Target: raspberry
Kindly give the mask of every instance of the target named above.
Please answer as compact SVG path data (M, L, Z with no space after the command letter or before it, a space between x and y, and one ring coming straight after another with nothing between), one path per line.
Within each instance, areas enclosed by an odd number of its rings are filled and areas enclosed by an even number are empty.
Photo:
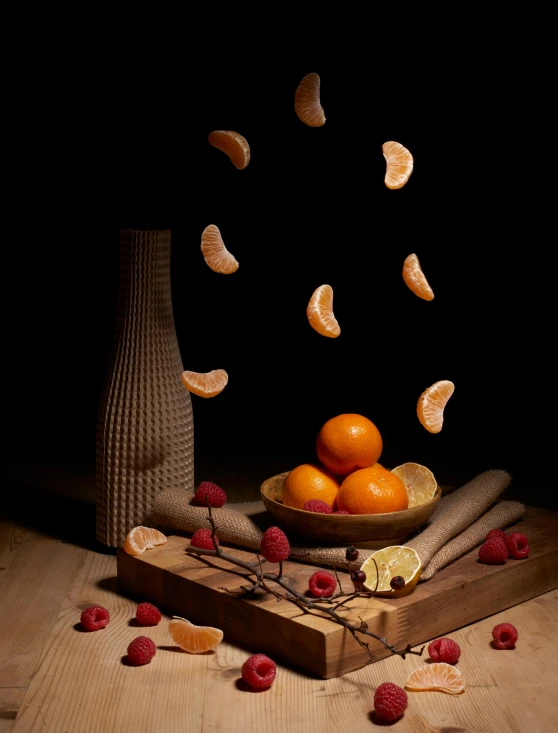
M521 559L529 556L530 550L528 539L525 535L519 532L512 532L506 539L506 545L509 557L513 559Z
M359 556L359 551L352 545L346 548L346 558L347 562L353 562L357 560Z
M328 597L332 595L336 587L337 582L334 576L328 572L320 570L314 572L309 579L309 589L313 596L318 597Z
M350 512L349 512L345 510L337 510L333 512L333 514L340 515L350 515Z
M513 649L518 638L518 631L511 623L502 623L495 626L492 631L492 634L494 642L494 646L498 649Z
M247 658L242 666L241 671L242 679L250 686L256 689L264 689L270 687L274 681L276 676L276 665L274 661L264 654L258 653Z
M215 548L211 534L211 529L207 528L200 528L195 531L190 541L190 545L197 548L211 550L215 550ZM219 541L217 537L215 539L217 545L219 545Z
M435 662L441 662L449 664L456 664L461 654L461 650L458 644L451 639L447 638L441 638L430 643L428 647L428 653L431 659Z
M374 707L376 714L381 720L388 721L393 721L401 717L408 705L408 699L407 694L403 688L391 682L384 682L377 687L374 696Z
M393 576L390 581L390 587L394 590L400 590L404 588L405 586L405 579L401 576Z
M493 537L495 537L500 538L505 544L507 538L505 533L502 529L498 529L496 528L491 530L486 534L485 541Z
M161 620L162 616L158 608L149 602L142 602L137 606L136 613L136 619L141 626L156 626Z
M110 614L106 608L97 606L86 608L81 614L81 623L86 630L91 631L101 629L106 627L110 620Z
M137 666L143 665L149 663L156 653L156 646L152 639L144 636L138 636L128 645L127 652L129 661L134 665Z
M303 508L304 510L317 513L330 514L332 513L332 507L325 502L319 499L310 499L304 504Z
M289 556L290 552L290 547L288 539L282 530L278 526L274 526L267 529L263 534L260 545L260 552L269 562L276 563L281 562Z
M508 556L508 551L506 545L497 537L492 537L484 542L479 549L478 557L481 562L487 564L504 564Z
M223 489L214 483L209 481L202 481L199 485L194 495L195 502L206 507L209 502L209 506L217 508L221 507L227 501L227 496Z

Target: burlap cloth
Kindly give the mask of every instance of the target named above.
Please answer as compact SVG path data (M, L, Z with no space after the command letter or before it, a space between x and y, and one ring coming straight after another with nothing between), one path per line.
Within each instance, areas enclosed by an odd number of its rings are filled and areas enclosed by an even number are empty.
M511 476L504 470L490 470L480 474L468 483L441 498L436 510L422 531L409 539L405 544L417 550L423 566L420 581L428 580L439 570L481 544L490 529L507 527L525 514L525 506L517 501L503 500L499 498L511 482ZM276 522L260 500L246 503L229 503L212 511L219 539L223 542L258 551L263 531ZM209 527L207 508L192 504L193 492L171 488L159 492L152 507L151 516L153 522L167 528L191 534L201 527ZM359 548L359 559L348 567L345 558L345 547L317 547L313 545L291 545L290 559L347 570L358 568L375 550Z

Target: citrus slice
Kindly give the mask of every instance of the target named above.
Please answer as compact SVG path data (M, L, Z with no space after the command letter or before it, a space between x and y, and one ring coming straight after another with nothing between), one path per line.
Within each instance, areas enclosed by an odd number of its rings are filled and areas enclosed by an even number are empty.
M249 145L245 137L235 131L227 130L214 130L208 136L208 140L211 145L225 153L237 169L244 169L248 165L251 155Z
M378 574L378 582L376 595L388 597L399 597L409 594L415 587L419 579L422 568L422 564L418 553L413 549L404 545L396 545L383 548L371 554L365 561L360 568L367 576L363 586L373 592L376 588L376 579ZM390 584L392 577L401 576L405 582L404 587L398 590L392 589ZM377 573L374 559L377 565L378 571Z
M295 111L298 118L307 125L313 127L319 127L324 125L326 120L324 112L320 102L320 78L318 74L314 73L310 73L303 77L299 84L295 93Z
M142 554L146 551L156 546L161 545L167 542L167 538L163 533L156 529L140 525L135 527L128 532L124 542L123 549L126 553L134 556L138 556Z
M230 274L238 270L239 264L235 257L228 251L224 244L219 228L214 225L209 225L204 229L201 239L201 250L206 264L215 272L222 274Z
M414 670L409 676L405 684L405 689L411 691L438 691L453 695L461 694L465 689L465 683L461 671L453 665L447 663L437 662L426 664Z
M179 647L188 652L196 654L206 652L215 649L221 642L224 635L223 631L217 628L209 626L198 626L183 618L174 615L169 624L169 632L173 640Z
M427 503L433 499L437 489L437 482L431 470L420 464L413 462L407 462L392 469L391 472L398 476L402 481L406 488L409 501L408 508L419 506Z
M307 316L311 326L320 334L327 337L334 338L339 336L341 331L340 327L333 313L333 290L331 286L327 284L323 284L316 289L311 297L307 307Z
M222 369L218 369L203 373L186 370L182 373L181 377L183 385L191 392L199 396L206 398L214 397L222 392L228 382L228 375L226 371Z
M406 184L413 170L414 161L410 151L401 144L394 141L387 141L382 146L383 155L386 161L386 171L384 181L386 186L391 189L400 189Z
M403 271L403 278L405 283L413 293L423 300L430 301L434 298L434 294L420 266L418 258L416 254L411 254L404 260Z
M429 387L423 392L419 398L417 405L417 415L420 422L426 430L432 433L439 433L442 428L444 417L444 410L455 389L454 383L448 380L440 380Z

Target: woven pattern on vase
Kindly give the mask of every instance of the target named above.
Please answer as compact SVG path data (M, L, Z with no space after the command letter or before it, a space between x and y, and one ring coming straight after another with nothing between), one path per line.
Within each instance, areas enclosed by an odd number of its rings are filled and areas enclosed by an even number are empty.
M171 294L170 262L171 230L134 230L122 229L120 233L120 276L115 327L111 352L98 414L96 449L96 540L112 547L121 547L127 534L133 527L147 523L154 499L159 491L173 487L192 490L194 481L194 434L191 396L180 381L183 367L176 333Z

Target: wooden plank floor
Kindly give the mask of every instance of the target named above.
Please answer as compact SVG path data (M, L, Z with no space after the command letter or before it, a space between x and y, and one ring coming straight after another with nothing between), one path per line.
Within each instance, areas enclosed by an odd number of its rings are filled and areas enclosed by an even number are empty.
M115 553L80 544L78 537L68 542L5 518L0 523L0 733L212 733L216 731L278 733L349 730L353 733L380 728L372 713L374 688L383 680L403 685L408 674L426 659L390 657L332 680L314 679L280 665L274 686L260 694L247 691L240 680L240 667L250 652L224 641L213 653L194 656L176 649L168 633L168 616L148 632L159 648L151 664L137 668L125 664L126 645L143 631L134 626L135 601L122 595L118 590ZM558 591L552 591L450 634L463 650L459 665L468 686L465 694L455 697L438 693L409 693L409 706L403 718L391 726L391 730L430 733L459 729L477 733L554 733L558 728L558 668ZM503 620L515 623L521 635L516 650L499 652L491 647L491 628ZM111 611L111 622L104 631L85 633L79 627L80 611L92 604L104 605Z

